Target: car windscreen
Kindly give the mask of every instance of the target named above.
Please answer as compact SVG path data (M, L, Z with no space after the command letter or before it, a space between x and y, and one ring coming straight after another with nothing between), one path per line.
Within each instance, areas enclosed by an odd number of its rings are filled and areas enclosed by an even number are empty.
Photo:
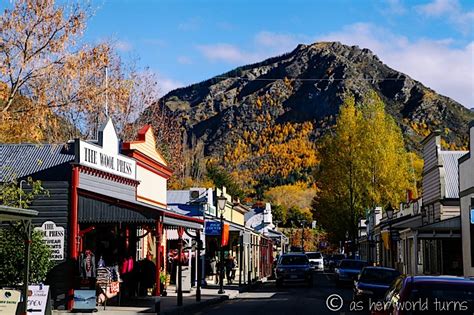
M350 260L342 260L339 267L345 269L359 269L359 270L366 266L366 264L364 261Z
M438 283L416 283L409 297L409 301L422 301L427 305L428 311L437 311L442 310L446 313L453 314L464 313L473 314L474 310L474 283L462 283L454 281ZM415 311L410 314L427 313L423 312ZM461 311L467 311L465 312L459 312Z
M321 253L307 253L306 256L310 259L321 259L322 257Z
M288 255L290 256L285 256L281 257L280 265L304 265L308 264L308 259L306 256L300 255L294 255L292 256Z
M364 269L361 274L360 279L361 282L368 283L385 285L389 285L401 274L397 271L395 270L389 270L370 268L368 269Z

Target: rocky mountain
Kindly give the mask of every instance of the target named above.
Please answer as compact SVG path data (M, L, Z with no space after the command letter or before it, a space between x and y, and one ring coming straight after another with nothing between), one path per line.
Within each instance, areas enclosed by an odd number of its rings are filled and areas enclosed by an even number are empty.
M204 142L206 155L222 154L226 145L232 145L246 131L258 131L262 124L297 123L311 121L314 125L314 139L325 133L334 121L344 97L350 94L361 100L370 91L375 91L386 104L386 109L396 120L402 129L410 148L419 149L419 141L432 130L440 129L444 132L445 146L453 148L461 148L467 144L468 122L474 118L474 114L469 110L450 98L440 95L407 75L390 68L368 49L362 49L356 46L349 46L336 42L322 42L309 45L299 45L292 52L265 60L255 64L243 66L205 81L171 91L159 101L180 117L189 139L198 139ZM261 112L266 103L271 108Z

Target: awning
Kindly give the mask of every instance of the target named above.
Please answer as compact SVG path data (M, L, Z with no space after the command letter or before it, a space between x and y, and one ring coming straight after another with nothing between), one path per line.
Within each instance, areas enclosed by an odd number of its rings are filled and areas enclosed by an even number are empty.
M30 219L37 216L39 212L35 210L18 208L11 207L0 205L0 221L16 221L21 220Z
M405 219L405 220L392 224L392 229L399 229L401 230L409 228L416 228L422 225L422 221L421 214L418 214L418 215L411 217Z
M460 230L461 228L461 220L460 216L455 217L437 222L419 227L416 229L421 232L435 231L453 231Z
M179 226L192 229L202 229L203 221L196 218L192 218L171 212L168 210L140 202L130 202L118 200L108 200L104 197L96 198L91 193L84 193L79 195L79 206L78 217L79 223L130 223L141 224L152 223L163 218L163 224L170 226Z
M139 224L148 223L152 223L156 220L150 215L146 215L142 212L119 205L107 203L103 201L90 198L80 195L78 201L79 205L78 210L78 223L135 223Z
M173 226L179 226L188 228L193 229L197 229L202 230L203 228L203 223L196 222L184 220L184 219L170 217L165 215L163 219L163 223L166 225Z

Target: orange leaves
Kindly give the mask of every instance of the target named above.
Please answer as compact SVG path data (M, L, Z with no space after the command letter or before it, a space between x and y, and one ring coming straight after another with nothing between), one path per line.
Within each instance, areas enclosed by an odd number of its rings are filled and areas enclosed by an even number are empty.
M265 178L285 180L290 175L296 173L301 173L315 166L318 161L314 144L309 138L313 128L312 123L307 122L300 124L294 124L290 123L270 125L258 131L244 131L242 138L235 141L232 146L227 146L224 160L230 169L238 171L236 176L241 178L243 183L250 187L250 182L255 183Z

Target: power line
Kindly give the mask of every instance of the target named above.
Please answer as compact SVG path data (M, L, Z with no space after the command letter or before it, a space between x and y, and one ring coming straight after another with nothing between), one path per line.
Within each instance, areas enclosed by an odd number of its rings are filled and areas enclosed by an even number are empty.
M232 79L250 81L273 81L284 80L286 79L290 81L306 81L310 82L319 81L382 81L380 80L387 81L397 81L404 80L407 78L352 78L354 79L348 78L287 78L289 77L281 78L259 78L237 77L217 76L213 78L222 79Z

